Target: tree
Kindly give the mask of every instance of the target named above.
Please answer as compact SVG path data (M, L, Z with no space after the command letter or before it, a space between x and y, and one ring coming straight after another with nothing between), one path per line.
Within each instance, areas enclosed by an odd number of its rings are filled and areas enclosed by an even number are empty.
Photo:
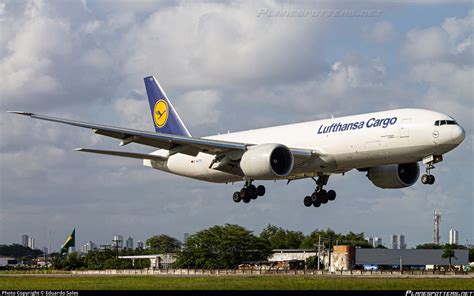
M451 270L452 257L453 258L457 259L455 256L455 251L453 245L447 244L446 244L444 248L444 249L443 253L441 257L445 259L448 258L449 262L449 269Z
M305 262L305 265L307 269L316 269L317 267L318 260L319 260L318 256L311 256L307 258ZM324 266L321 261L320 264L320 268L324 268Z
M369 244L369 242L365 239L365 235L363 232L359 233L354 233L352 231L345 235L341 235L339 239L339 244L341 244L353 246L357 246L363 248L372 248L373 246Z
M261 232L260 237L267 240L269 242L272 249L295 249L299 248L301 244L305 237L303 233L299 231L286 230L277 226L269 224L265 229Z
M319 241L319 237L321 237L321 242L325 247L336 245L336 244L341 245L358 246L364 248L372 248L372 246L366 241L364 237L364 233L356 233L350 232L346 234L337 233L329 228L326 230L319 230L317 229L309 234L303 241L300 248L307 248L316 249Z
M175 238L172 237L165 234L159 234L161 235L156 235L146 240L146 245L148 246L156 252L161 253L175 253L179 251L181 247L181 242Z
M72 253L71 253L66 256L54 256L51 258L51 262L54 269L63 270L61 269L68 270L76 270L87 266L85 258L80 256L78 253L74 252Z
M335 239L337 235L334 231L329 228L326 230L319 230L317 229L312 232L307 236L305 238L301 244L300 248L311 249L317 249L317 248L319 241L319 237L321 237L321 242L328 246L328 239Z
M190 268L205 268L209 269L224 268L234 268L244 262L266 260L271 253L271 248L269 242L252 234L252 232L238 225L227 224L224 226L214 226L199 232L189 237L184 246L183 250L178 255L176 263L177 267Z
M28 247L25 247L21 245L17 244L13 244L11 245L0 245L0 256L10 257L17 258L21 258L25 257L29 259L36 258L44 254L43 253L42 251L36 249L34 250Z
M443 247L443 246L438 244L432 243L424 243L426 244L421 244L416 246L416 249L442 249Z

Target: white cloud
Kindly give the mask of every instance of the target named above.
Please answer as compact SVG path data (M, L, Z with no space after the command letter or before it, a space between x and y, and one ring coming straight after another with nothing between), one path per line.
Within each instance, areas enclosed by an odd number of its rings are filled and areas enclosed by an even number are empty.
M439 25L420 30L408 31L402 51L403 55L408 58L410 65L409 73L412 80L425 86L427 90L422 96L422 104L427 108L435 108L450 114L461 121L468 130L472 129L472 115L473 110L472 101L474 97L474 89L472 83L474 76L474 62L472 58L472 40L474 36L472 29L474 25L474 10L471 10L465 18L448 17Z
M95 49L87 50L89 51L85 52L82 58L82 62L86 65L99 69L104 70L108 69L113 65L113 61L109 55L105 50L96 48Z
M219 122L220 116L219 104L221 104L221 96L219 92L215 90L195 90L186 93L181 96L178 101L179 103L176 107L181 117L186 124L190 126L206 126L213 125Z
M13 173L16 178L21 179L37 176L43 173L45 167L48 167L52 169L56 169L62 165L65 159L65 151L57 147L49 146L35 145L19 150L1 154L1 164L7 168L6 173ZM37 156L41 154L41 158ZM8 184L2 184L5 186Z
M253 85L290 77L295 80L325 69L324 57L313 54L320 51L321 45L315 42L323 25L316 26L311 22L303 22L299 20L271 20L254 17L259 8L248 2L231 5L191 2L186 5L163 9L153 14L141 24L132 28L124 40L125 47L121 51L121 55L125 57L124 68L126 74L132 76L154 73L163 76L168 87L206 88L220 86Z
M403 49L403 53L408 59L417 61L428 60L433 60L445 57L449 52L448 44L447 41L449 37L446 31L439 28L430 28L421 30L417 29L409 31L406 36L406 42Z
M0 60L0 87L2 90L3 104L8 100L19 100L21 101L30 100L31 95L56 93L61 91L61 84L55 76L53 69L54 59L65 55L71 50L70 43L70 25L68 21L60 18L53 19L41 15L41 10L43 6L38 4L39 2L30 2L25 13L25 19L15 21L7 27L1 28L12 31L6 35L14 37L2 45L2 51L4 54Z
M380 43L385 42L390 40L394 37L395 33L395 29L392 23L391 23L387 21L381 21L375 23L366 31L367 37L369 40Z
M406 35L406 39L402 49L402 54L408 61L416 63L443 60L448 60L459 63L473 63L472 56L472 43L473 33L472 28L474 25L474 10L471 10L465 18L446 18L440 26L435 26L423 29L418 29L410 30Z
M102 27L103 23L102 21L96 20L92 20L94 21L90 21L85 24L81 26L80 31L85 33L87 34L91 34L96 32Z
M120 116L120 126L128 127L143 130L152 130L153 125L151 117L150 111L147 100L145 98L141 99L132 98L128 97L129 98L122 98L115 100L114 105L115 112Z

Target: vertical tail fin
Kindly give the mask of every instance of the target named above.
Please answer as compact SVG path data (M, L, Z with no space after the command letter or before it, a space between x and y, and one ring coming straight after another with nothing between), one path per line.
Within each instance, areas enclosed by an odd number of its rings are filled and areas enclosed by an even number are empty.
M154 76L144 77L145 85L148 97L154 125L156 132L185 136L192 137L181 119Z

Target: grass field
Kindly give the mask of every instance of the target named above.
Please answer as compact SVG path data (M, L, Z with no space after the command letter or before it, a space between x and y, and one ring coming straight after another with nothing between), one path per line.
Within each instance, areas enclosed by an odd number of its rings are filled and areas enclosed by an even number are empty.
M0 290L36 290L40 289L55 290L89 290L114 289L121 290L136 289L171 290L307 290L320 289L324 290L367 289L430 290L474 290L474 280L465 278L353 278L300 276L296 277L286 276L251 276L199 277L170 277L148 276L80 276L42 277L0 276Z

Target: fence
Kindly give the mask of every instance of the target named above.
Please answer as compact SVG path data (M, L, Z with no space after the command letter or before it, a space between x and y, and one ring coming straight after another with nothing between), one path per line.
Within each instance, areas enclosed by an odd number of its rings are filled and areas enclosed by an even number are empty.
M80 270L72 271L72 274L81 275L163 275L192 276L249 275L296 275L322 275L345 276L456 276L468 275L470 277L474 277L474 274L460 271L435 271L413 270L400 271L394 270L373 271L355 270L348 270L332 272L321 270L299 270L275 269L271 270L265 269L140 269L126 269L122 270L116 269L110 270Z

